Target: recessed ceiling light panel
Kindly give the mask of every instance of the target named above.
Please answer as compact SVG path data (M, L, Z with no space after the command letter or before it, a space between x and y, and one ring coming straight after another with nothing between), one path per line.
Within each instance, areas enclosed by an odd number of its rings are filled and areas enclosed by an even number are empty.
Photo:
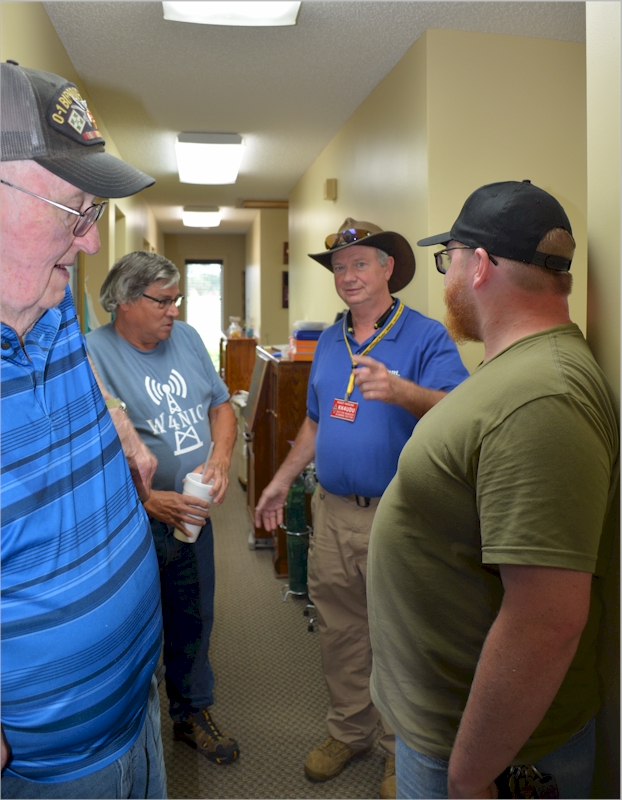
M218 207L183 206L182 218L184 226L193 227L216 227L220 224L221 218L221 213Z
M228 0L224 2L202 2L198 0L191 0L187 2L163 2L164 18L168 20L193 23L229 26L288 26L295 25L301 2L286 2L282 0L275 2L263 2L263 0L253 0L249 2L239 2L235 0Z
M238 134L218 133L179 133L175 146L180 182L198 184L232 184L236 181L244 152L244 145L242 137Z

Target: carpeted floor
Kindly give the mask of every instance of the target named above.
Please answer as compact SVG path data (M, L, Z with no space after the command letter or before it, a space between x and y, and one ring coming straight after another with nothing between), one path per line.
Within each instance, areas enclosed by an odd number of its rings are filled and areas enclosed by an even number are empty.
M247 541L250 527L246 509L246 496L237 479L237 464L231 467L231 485L224 505L213 510L216 559L216 608L210 655L216 678L214 716L220 727L238 739L241 755L237 762L224 766L214 765L184 743L174 742L163 681L160 686L162 732L170 798L377 798L384 766L384 755L377 744L370 753L352 760L340 776L321 784L307 779L302 767L308 753L327 737L324 721L329 700L321 672L318 634L307 630L307 619L303 614L306 600L290 596L285 603L280 596L284 581L274 578L271 550L249 550Z

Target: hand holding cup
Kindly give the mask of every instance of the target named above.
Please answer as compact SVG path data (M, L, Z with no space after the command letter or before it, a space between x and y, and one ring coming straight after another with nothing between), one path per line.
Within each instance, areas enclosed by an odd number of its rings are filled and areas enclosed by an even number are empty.
M210 480L207 484L202 482L202 476L200 473L190 472L185 476L183 494L187 496L197 497L209 503L212 501L212 492L214 481ZM174 537L180 541L188 543L195 543L204 523L198 525L194 525L186 523L184 528L193 535L190 538L178 529L174 530Z

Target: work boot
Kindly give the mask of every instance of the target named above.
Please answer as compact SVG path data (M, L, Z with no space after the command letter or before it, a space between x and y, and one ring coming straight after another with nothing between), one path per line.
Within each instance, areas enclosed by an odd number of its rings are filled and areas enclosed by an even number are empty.
M354 756L365 753L371 750L372 745L360 750L356 750L332 737L328 737L322 744L310 753L304 765L304 772L311 778L318 781L326 781L341 773L346 763Z
M196 749L209 760L217 764L229 764L239 757L239 748L237 742L227 734L221 731L212 718L208 709L204 708L185 721L174 723L173 730L175 740L182 741Z
M396 796L396 784L395 761L395 756L389 755L386 758L384 773L380 789L380 796L381 800L395 800Z

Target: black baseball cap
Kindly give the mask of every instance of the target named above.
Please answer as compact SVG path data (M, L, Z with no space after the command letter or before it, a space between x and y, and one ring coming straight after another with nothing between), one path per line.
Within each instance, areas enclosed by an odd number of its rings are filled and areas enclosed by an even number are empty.
M534 185L529 180L492 183L480 187L469 196L450 231L418 241L418 246L441 244L446 245L451 239L473 248L481 247L493 255L561 271L569 271L572 260L560 256L547 254L537 250L538 244L547 232L554 228L563 228L572 236L571 225L561 204L549 193Z
M1 135L1 161L33 160L57 176L86 192L101 197L123 197L132 195L155 183L155 179L108 153L104 149L105 141L87 104L74 84L55 74L21 67L15 62L1 63L0 121Z

